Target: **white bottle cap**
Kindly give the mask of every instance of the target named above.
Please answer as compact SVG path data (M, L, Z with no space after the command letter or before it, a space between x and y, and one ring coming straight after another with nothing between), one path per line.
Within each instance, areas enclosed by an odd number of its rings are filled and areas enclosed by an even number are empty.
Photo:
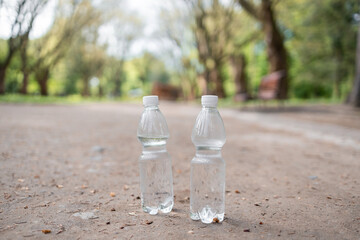
M148 96L144 96L143 99L143 105L146 106L157 106L159 103L158 98L159 97L155 95L152 95Z
M212 107L216 107L217 105L218 100L218 96L214 95L203 95L201 99L201 103L203 106Z

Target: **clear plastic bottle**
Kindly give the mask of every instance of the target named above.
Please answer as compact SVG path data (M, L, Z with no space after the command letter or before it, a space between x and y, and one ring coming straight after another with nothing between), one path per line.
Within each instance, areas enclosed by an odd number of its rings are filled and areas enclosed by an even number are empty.
M143 104L145 108L142 114L138 127L137 136L143 147L142 154L139 159L140 175L141 201L142 209L146 212L152 215L156 215L159 210L164 213L169 213L172 209L174 204L173 193L173 184L171 159L166 149L166 142L169 137L169 133L166 121L158 107L158 96L145 96L143 99Z
M196 148L196 154L191 163L190 206L190 217L194 220L200 220L204 223L218 222L222 222L224 218L225 208L225 162L221 154L221 149L226 141L225 128L221 117L217 109L218 96L206 95L201 97L202 109L197 118L192 133L192 141Z

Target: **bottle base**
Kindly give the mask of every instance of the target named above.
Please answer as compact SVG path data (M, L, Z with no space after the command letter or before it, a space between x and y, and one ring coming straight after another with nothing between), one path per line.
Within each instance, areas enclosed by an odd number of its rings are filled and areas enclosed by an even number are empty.
M190 218L193 220L198 221L196 220L201 220L202 223L209 224L214 222L215 223L219 223L223 221L224 219L224 213L219 213L218 215L215 211L215 214L210 208L206 207L204 207L201 211L197 212L190 212Z
M159 210L162 213L166 214L171 212L174 205L174 203L171 199L171 201L166 201L158 206L142 206L143 211L150 214L150 215L154 215L158 214Z

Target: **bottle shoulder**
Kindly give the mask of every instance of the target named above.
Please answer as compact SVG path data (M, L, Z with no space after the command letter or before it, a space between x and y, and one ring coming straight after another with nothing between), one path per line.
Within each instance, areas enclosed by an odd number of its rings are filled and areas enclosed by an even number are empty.
M221 147L225 144L226 140L225 126L219 112L216 108L203 108L198 115L192 132L192 141L195 146L222 148Z
M193 156L195 157L191 160L191 164L212 164L225 165L225 160L220 156L216 157L212 156Z
M165 140L166 141L169 137L169 132L167 124L165 118L161 112L158 108L145 108L142 114L139 122L137 131L137 135L140 141L144 140L145 141L151 141L151 139L155 140L157 139L161 142Z

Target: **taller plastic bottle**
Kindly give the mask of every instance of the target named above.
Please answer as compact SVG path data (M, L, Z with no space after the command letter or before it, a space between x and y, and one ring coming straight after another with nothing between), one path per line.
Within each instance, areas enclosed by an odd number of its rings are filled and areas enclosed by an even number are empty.
M144 110L139 123L137 132L137 136L143 147L142 154L139 159L140 175L141 203L143 211L153 215L157 214L159 210L164 213L169 213L172 209L174 204L173 191L172 165L170 156L166 149L166 142L169 137L169 133L166 121L158 107L158 96L145 96L143 99Z
M206 95L201 98L202 109L197 118L192 133L192 141L196 148L196 154L191 163L190 204L190 217L194 220L200 220L204 223L219 222L223 222L225 211L225 162L221 154L221 149L226 141L226 136L223 121L217 109L218 96Z

